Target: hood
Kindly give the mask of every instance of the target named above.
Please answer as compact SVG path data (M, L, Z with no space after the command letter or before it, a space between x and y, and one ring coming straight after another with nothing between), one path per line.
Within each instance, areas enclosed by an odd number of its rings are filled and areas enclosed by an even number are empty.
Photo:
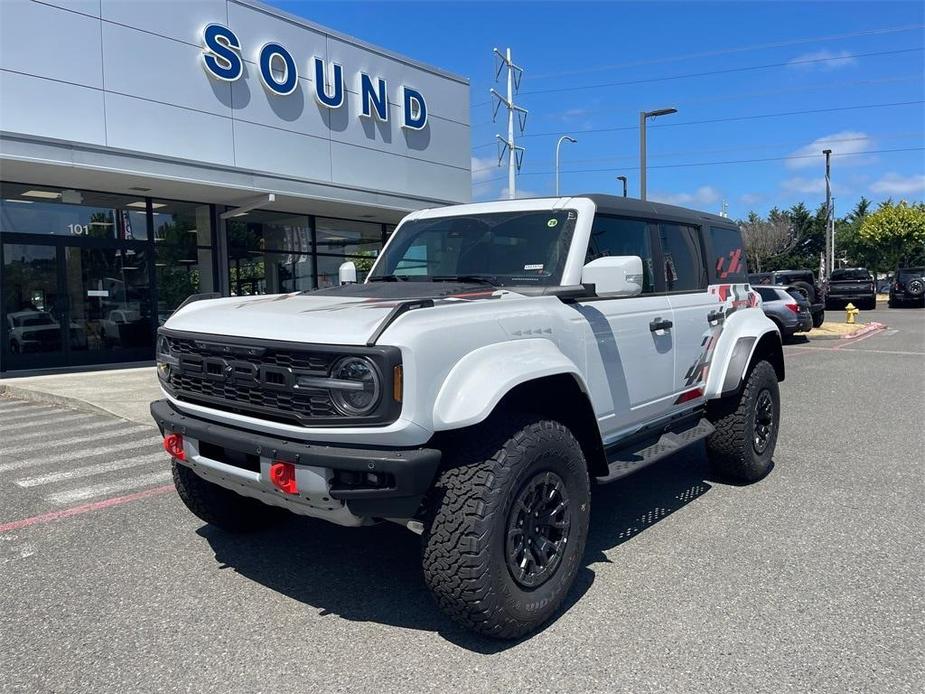
M483 285L419 282L361 284L290 294L227 298L194 302L173 314L164 325L167 329L215 335L224 335L325 344L364 345L391 317L394 310L407 301L433 300L435 307L452 303L491 300L512 293Z

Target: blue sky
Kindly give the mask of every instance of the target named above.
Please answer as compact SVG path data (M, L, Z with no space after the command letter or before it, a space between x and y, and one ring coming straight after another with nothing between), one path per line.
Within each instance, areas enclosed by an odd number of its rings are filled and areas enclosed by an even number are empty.
M648 197L715 212L726 199L731 217L803 201L813 208L824 198L822 148L833 149L833 182L839 213L850 208L862 194L876 201L887 198L922 199L925 195L925 34L925 4L918 2L674 2L621 3L537 2L314 2L273 0L272 4L321 24L469 77L472 87L473 199L493 199L506 194L506 169L497 169L494 136L506 126L492 123L487 90L493 85L492 47L512 47L515 62L526 68L518 101L529 110L524 165L518 180L518 194L551 194L554 190L554 147L559 134L573 134L579 143L562 145L562 193L618 191L617 175L629 176L631 195L638 195L638 111L676 105L680 113L650 123ZM816 111L794 115L763 117L796 111ZM767 161L723 164L743 159ZM609 132L592 132L604 128L624 128Z

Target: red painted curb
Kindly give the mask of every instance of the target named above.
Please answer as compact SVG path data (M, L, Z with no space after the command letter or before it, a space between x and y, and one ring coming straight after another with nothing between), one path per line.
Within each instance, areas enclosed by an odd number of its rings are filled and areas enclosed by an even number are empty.
M838 339L850 339L859 337L874 331L882 329L886 327L886 325L878 322L874 322L867 324L857 331L842 336Z

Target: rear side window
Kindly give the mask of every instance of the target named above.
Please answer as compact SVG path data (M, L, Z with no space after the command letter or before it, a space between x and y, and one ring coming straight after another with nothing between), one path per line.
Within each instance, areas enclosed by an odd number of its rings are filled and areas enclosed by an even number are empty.
M689 291L707 288L707 277L700 244L698 229L690 226L662 222L659 226L659 237L663 257L665 286L668 291Z
M898 279L903 282L908 282L916 278L925 276L925 268L912 268L908 269L899 270Z
M654 291L654 268L649 225L646 221L613 217L602 215L595 215L586 257L586 262L605 256L639 256L642 261L644 277L643 286L643 293L650 293Z
M708 231L709 243L712 255L711 262L718 280L722 282L736 283L748 281L745 253L739 229L711 226Z
M763 301L775 301L780 300L776 289L764 287L755 287L755 289L758 293Z

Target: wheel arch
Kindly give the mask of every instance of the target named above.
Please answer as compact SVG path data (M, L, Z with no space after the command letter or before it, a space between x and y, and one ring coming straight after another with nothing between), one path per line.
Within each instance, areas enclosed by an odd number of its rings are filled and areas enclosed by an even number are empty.
M584 379L577 366L547 339L527 339L487 346L468 354L455 365L441 387L434 406L434 431L439 435L449 435L475 427L496 416L509 412L524 412L559 421L570 429L582 447L591 475L602 474L606 469L602 441L595 412Z
M705 390L706 399L714 399L726 396L738 391L753 364L763 359L769 361L774 368L779 381L785 380L785 368L781 334L774 321L762 312L743 311L740 318L735 315L728 321L714 356L714 365L709 374Z

